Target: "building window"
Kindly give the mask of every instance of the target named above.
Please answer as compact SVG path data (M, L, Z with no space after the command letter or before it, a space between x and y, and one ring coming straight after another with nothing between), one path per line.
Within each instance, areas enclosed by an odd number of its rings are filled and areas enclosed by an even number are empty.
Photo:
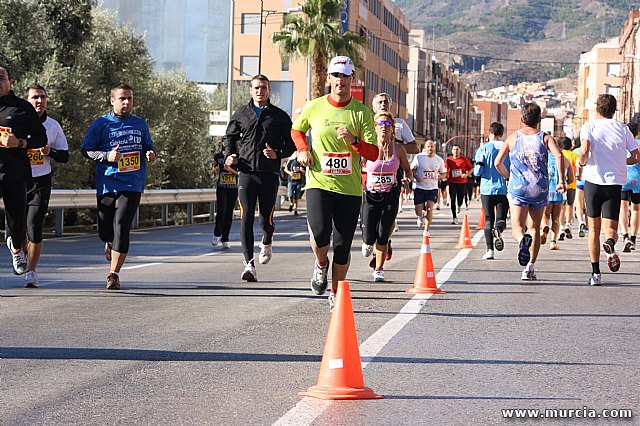
M290 71L289 67L290 65L290 59L289 55L283 55L281 58L282 66L281 71Z
M620 75L620 63L607 63L607 76L612 77L619 77Z
M243 34L258 35L260 32L260 24L261 26L260 14L256 13L243 13L241 19L241 33Z
M240 76L247 76L252 77L259 73L258 72L259 56L240 56Z

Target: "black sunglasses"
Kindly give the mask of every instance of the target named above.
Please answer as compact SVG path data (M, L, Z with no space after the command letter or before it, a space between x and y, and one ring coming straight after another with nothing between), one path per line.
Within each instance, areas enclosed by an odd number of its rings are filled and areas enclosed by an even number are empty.
M342 73L337 72L333 72L329 74L335 78L346 78L352 76Z

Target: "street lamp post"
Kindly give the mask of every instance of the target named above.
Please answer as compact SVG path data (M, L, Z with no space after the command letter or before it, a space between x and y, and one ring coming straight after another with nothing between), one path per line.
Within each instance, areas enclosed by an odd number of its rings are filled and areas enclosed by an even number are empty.
M228 114L227 119L227 123L230 122L231 117L233 110L233 66L234 38L234 7L235 5L234 0L230 0L229 42L228 64L227 95L227 110Z

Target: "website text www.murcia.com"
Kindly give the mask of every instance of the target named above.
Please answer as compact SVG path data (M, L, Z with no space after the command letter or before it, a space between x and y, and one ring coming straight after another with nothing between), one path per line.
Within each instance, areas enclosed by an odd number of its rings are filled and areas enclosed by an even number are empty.
M634 417L631 409L611 409L597 410L584 407L577 409L501 409L503 418L509 418L532 419L538 418L553 419L553 418L564 419L574 418L579 419L600 418L623 419L630 419Z

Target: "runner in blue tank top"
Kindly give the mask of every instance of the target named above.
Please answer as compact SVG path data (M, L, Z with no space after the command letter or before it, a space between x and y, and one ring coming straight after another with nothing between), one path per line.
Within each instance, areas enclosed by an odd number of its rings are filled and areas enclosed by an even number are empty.
M509 182L508 191L511 213L512 233L515 240L519 242L518 260L521 266L526 266L521 276L522 280L536 280L535 265L540 246L540 225L545 207L548 203L549 180L548 175L548 150L555 155L560 169L565 169L564 157L553 137L537 130L541 119L541 108L535 103L527 103L522 107L521 116L522 128L509 136L495 159L495 164L499 171ZM565 192L566 188L564 174L559 179L556 190L559 194ZM531 218L529 233L525 233L525 226L528 214ZM508 154L511 163L510 170L505 167L504 162ZM533 246L532 254L529 250Z

